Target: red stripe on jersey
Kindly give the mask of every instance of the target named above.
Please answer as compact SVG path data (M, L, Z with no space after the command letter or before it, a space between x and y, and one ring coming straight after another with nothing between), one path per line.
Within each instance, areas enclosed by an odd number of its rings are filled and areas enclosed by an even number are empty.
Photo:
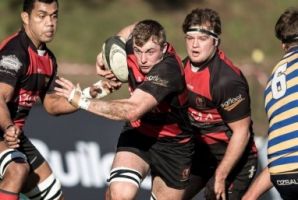
M6 44L14 38L20 33L18 32L14 34L2 41L0 45L0 51L5 45L6 47Z
M25 119L24 118L22 119L14 120L14 125L15 123L18 127L23 128L23 127L25 123Z
M209 99L209 100L213 100L212 99L210 92L210 75L209 68L207 67L204 69L200 71L196 72L192 72L191 70L191 66L190 61L188 61L185 68L185 77L188 89L193 92L201 95Z
M143 82L145 77L144 76L140 71L138 67L137 59L135 55L133 54L131 54L127 56L127 60L128 66L132 71L133 75L134 75L135 79L138 83Z
M188 100L188 91L185 89L183 93L180 95L178 97L180 104L180 105L184 105Z
M225 55L223 51L219 50L219 54L218 52L220 59L221 59L234 71L239 75L241 75L241 73L240 69L235 66L230 59L228 59Z
M184 75L184 67L181 59L176 52L174 48L171 44L168 43L167 53L174 55L179 65L181 70L181 74Z
M185 138L185 139L179 141L178 143L183 144L188 143L192 138L190 136L189 138Z
M51 76L53 73L53 64L51 59L50 59L48 54L46 54L43 56L38 55L36 52L29 47L28 50L30 57L30 65L28 68L27 74L25 75L38 74L42 74L47 76Z
M180 129L178 124L177 124L159 125L161 126L145 123L146 122L141 122L138 120L139 124L134 122L130 124L137 129L140 132L146 135L153 137L175 137L179 134L181 133L181 129Z
M201 137L202 141L209 145L224 141L224 142L228 143L229 141L229 139L225 132L219 132L215 133L210 133L198 136Z

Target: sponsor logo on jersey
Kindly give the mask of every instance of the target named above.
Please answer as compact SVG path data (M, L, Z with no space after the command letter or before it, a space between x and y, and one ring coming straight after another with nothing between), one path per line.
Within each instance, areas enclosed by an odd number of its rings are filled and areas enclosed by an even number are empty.
M7 56L2 56L2 59L0 61L0 66L6 70L18 72L22 65L22 64L19 60L15 55L9 55Z
M236 107L243 101L245 100L245 97L244 99L240 93L239 95L233 98L229 98L228 100L221 104L221 106L224 110L229 111L233 110Z
M277 180L277 184L280 185L298 185L298 180L296 179L283 179L281 180Z
M169 86L168 85L168 80L164 80L162 79L158 76L156 75L154 76L150 75L152 76L147 76L146 80L152 82L154 84L159 85L165 87Z

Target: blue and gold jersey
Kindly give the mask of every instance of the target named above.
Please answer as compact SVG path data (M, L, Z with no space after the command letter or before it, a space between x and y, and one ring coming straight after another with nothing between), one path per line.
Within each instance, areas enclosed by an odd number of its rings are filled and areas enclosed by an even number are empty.
M268 139L268 158L269 164L268 166L271 174L276 174L296 172L298 171L298 49L297 47L290 50L275 67L270 77L265 90L265 108L269 122Z

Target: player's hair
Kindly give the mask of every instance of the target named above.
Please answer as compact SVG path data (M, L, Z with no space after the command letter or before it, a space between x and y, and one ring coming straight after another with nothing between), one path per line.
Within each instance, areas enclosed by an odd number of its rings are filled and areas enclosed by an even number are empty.
M219 16L217 12L211 9L207 8L199 9L201 8L195 8L197 9L193 9L186 17L183 23L182 28L184 33L186 33L192 25L193 26L200 26L202 25L207 26L208 30L211 30L218 35L222 34L221 33L221 21Z
M275 36L284 43L291 44L296 43L294 44L298 44L298 8L296 8L292 7L294 8L289 8L284 11L279 18L276 23L275 28Z
M144 20L137 23L132 32L132 37L136 45L142 47L152 36L153 41L160 45L161 47L165 44L166 40L166 35L165 30L161 24L154 20L152 20L146 19L148 20Z
M31 13L34 8L35 2L40 2L48 4L50 4L54 2L56 2L58 6L58 0L24 0L23 5L23 11L29 13L27 14L31 14Z

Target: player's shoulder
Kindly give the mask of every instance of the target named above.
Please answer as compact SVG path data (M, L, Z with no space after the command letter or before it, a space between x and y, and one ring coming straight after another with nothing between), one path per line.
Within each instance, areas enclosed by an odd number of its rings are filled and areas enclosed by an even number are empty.
M0 51L0 66L9 69L17 71L26 63L29 62L28 53L22 42L22 40L19 32L2 41Z

